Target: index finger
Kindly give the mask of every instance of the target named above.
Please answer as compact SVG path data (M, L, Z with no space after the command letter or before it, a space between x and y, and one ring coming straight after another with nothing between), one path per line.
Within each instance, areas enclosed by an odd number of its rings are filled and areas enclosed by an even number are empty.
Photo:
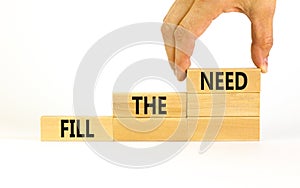
M195 0L176 0L165 17L164 22L161 29L163 38L164 39L166 54L167 52L168 59L172 69L174 70L175 58L175 45L174 32L176 29L178 25L187 13L193 4Z

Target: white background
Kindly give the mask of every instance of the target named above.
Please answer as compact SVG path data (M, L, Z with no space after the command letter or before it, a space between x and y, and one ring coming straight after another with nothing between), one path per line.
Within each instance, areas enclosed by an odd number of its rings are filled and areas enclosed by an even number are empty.
M120 27L138 22L161 21L174 0L158 1L122 0L101 1L55 0L49 1L35 0L12 0L8 1L0 0L0 146L1 150L0 161L0 179L1 187L72 187L100 187L104 186L125 187L181 187L185 186L228 187L300 187L300 147L299 92L300 86L298 82L300 69L298 46L300 41L299 16L300 2L295 0L278 0L274 24L274 36L275 42L269 60L269 73L262 76L261 111L261 133L262 141L251 143L216 143L204 154L198 154L200 143L191 143L184 151L168 162L154 168L135 170L115 166L99 158L83 143L40 143L39 138L39 118L43 115L72 115L73 84L76 72L81 60L86 52L95 42L106 34ZM250 23L244 15L237 13L222 14L211 26L201 38L213 54L221 67L253 67L250 57ZM136 59L152 56L165 58L163 48L150 46L131 50L111 61L118 62L111 70L115 71L115 76L125 66L117 61L123 60L125 64ZM97 107L99 115L111 115L111 90L102 91L96 88L96 96L104 95L108 105ZM108 89L114 83L112 78L107 84Z

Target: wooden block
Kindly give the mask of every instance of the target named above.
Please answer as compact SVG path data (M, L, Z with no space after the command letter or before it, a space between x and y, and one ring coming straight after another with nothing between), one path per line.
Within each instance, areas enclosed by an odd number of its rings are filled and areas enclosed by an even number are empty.
M60 116L54 117L56 116L42 116L41 119L41 140L44 141L112 141L113 139L112 121L112 117L78 117Z
M114 117L122 118L125 117L129 118L136 117L186 117L186 93L113 93L113 109ZM152 103L155 102L155 105ZM148 106L144 104L148 104ZM152 107L152 105L156 107Z
M215 117L217 116L221 117L226 116L245 116L260 117L260 93L225 93L221 94L188 94L187 117L206 117L211 116Z
M113 130L114 140L121 141L184 141L189 139L187 137L188 133L187 118L113 118L113 124L114 132Z
M187 75L187 89L188 93L214 93L235 92L260 92L260 69L189 69Z
M188 118L189 134L191 141L258 141L260 137L260 121L259 117L213 117L214 118L208 117L203 118Z

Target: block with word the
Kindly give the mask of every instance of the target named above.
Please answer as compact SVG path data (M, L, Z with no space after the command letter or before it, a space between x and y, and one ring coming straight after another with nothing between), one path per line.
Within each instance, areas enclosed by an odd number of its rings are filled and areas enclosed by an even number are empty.
M114 117L120 117L118 118L127 117L169 117L186 117L186 93L113 93L113 113Z

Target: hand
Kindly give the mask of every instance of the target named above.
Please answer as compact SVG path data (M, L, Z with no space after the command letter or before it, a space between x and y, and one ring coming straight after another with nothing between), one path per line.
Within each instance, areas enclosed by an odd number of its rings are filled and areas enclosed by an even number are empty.
M250 20L252 24L252 45L251 49L252 59L254 63L263 73L267 72L268 64L268 56L273 44L273 18L276 4L276 0L176 0L166 16L164 20L164 24L162 26L162 32L165 43L165 46L169 62L176 75L178 80L183 81L186 77L186 72L190 65L190 57L193 52L195 41L198 37L200 37L214 19L224 12L240 12L245 14Z

